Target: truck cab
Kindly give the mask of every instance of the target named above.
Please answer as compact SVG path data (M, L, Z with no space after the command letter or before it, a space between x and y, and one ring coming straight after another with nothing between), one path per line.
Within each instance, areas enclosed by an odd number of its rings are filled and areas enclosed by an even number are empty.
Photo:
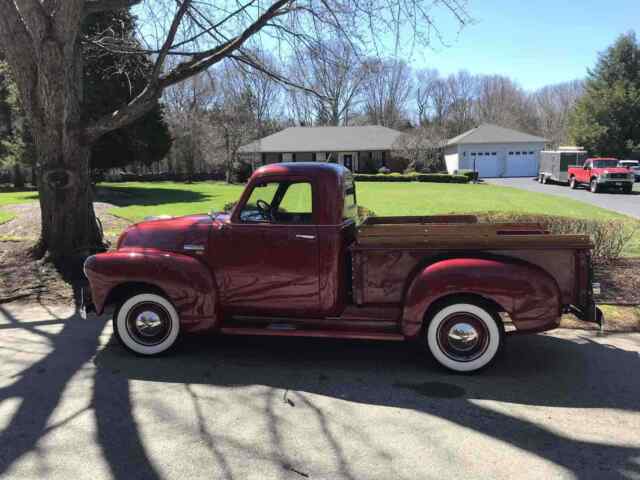
M544 331L558 326L562 312L572 312L585 321L602 322L602 317L595 307L592 289L590 239L580 235L553 235L537 224L480 224L474 215L358 218L357 188L350 170L331 163L281 163L257 168L236 205L229 213L214 213L146 221L131 226L120 236L116 250L87 258L85 267L96 312L113 311L114 332L126 348L145 357L161 353L173 346L180 333L208 331L228 335L276 335L418 342L444 366L455 371L475 371L489 364L503 345L507 334Z
M592 193L597 193L607 189L619 189L628 194L632 192L634 180L634 175L626 168L619 165L619 160L614 158L588 158L582 166L573 166L568 169L569 182L570 188L575 189L581 185L586 185Z

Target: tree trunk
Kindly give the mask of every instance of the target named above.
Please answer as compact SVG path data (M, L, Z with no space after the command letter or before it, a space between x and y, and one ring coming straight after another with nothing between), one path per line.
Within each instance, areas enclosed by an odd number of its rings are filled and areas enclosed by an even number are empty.
M38 247L42 253L48 252L53 258L86 256L102 248L102 235L95 216L89 172L89 164L90 150L88 146L84 146L79 143L71 144L67 142L65 156L61 158L50 155L46 152L57 150L53 144L49 149L45 143L38 145L38 156L41 169L38 182L42 222L41 238Z
M25 180L21 170L20 165L18 161L17 160L14 164L13 179L13 183L14 187L18 189L20 188L24 188L25 184Z
M38 253L47 254L54 260L83 257L103 248L102 233L94 213L89 167L90 147L83 139L82 94L82 61L79 44L75 43L72 49L61 50L60 44L46 38L42 45L43 55L38 69L39 81L37 92L41 109L33 124L40 127L34 129L34 140L39 167L38 184L42 223L40 240L37 247Z

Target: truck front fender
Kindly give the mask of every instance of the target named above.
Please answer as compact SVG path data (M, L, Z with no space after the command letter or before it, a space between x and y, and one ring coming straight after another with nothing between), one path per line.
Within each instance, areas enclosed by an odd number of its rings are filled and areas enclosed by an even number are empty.
M217 289L214 278L207 266L195 258L182 254L151 249L134 248L93 255L86 260L84 270L90 283L93 303L98 314L102 313L106 305L114 299L112 294L116 289L143 284L152 286L162 291L175 306L180 316L181 324L189 331L212 328L217 318Z
M544 270L536 266L519 260L499 257L501 258L454 258L441 260L428 265L418 272L411 282L406 292L402 321L402 331L406 338L414 338L419 335L427 312L434 303L451 296L460 295L471 295L481 297L499 306L509 314L516 328L520 331L540 331L554 328L558 325L562 309L560 289L554 278Z

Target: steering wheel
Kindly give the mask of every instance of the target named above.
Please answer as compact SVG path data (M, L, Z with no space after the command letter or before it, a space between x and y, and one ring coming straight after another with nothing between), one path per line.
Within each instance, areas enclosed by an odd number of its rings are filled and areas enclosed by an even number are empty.
M265 201L261 199L260 199L256 201L256 205L265 218L266 219L270 221L274 221L273 220L272 212L270 204Z

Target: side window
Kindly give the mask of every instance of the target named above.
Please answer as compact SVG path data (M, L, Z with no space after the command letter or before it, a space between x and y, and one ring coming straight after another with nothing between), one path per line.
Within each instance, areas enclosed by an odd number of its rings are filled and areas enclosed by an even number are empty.
M240 221L245 222L275 223L284 224L312 224L312 188L309 182L269 182L255 186L247 202L240 213Z

